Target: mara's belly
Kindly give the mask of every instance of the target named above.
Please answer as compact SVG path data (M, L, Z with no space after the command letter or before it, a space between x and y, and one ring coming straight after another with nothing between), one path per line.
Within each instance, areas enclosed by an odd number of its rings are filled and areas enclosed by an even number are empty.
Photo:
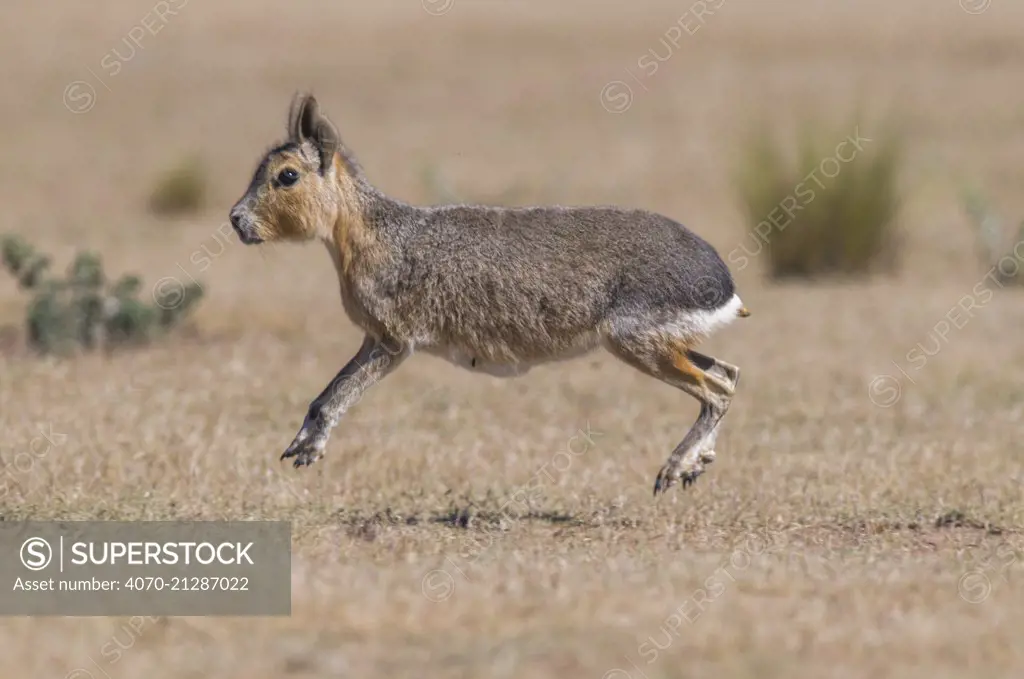
M511 378L521 376L534 367L547 363L568 360L581 356L593 350L599 343L596 335L583 337L572 346L545 356L513 359L505 361L496 361L483 358L482 355L463 348L447 347L433 347L421 349L426 353L439 357L458 367L477 373L502 378Z
M509 378L522 376L538 363L535 362L517 362L501 363L489 362L459 350L449 349L441 351L430 352L456 366L474 372L502 378Z

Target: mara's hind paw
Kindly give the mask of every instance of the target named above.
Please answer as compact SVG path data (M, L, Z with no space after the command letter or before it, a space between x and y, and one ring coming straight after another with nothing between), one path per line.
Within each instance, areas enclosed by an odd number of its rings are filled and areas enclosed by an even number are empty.
M695 483L698 477L704 473L706 464L711 464L715 459L716 455L712 449L701 454L698 459L685 463L670 461L665 464L659 472L654 485L653 495L655 496L666 491L678 482L681 482L684 489Z

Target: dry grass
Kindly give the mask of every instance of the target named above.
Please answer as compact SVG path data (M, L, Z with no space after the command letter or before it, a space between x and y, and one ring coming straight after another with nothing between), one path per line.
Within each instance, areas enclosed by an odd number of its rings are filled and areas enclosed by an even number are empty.
M0 62L0 73L18 107L0 108L5 154L0 191L8 219L62 261L78 248L98 249L110 268L209 284L195 339L108 359L33 361L15 346L0 357L0 458L9 463L44 425L68 437L18 477L0 503L3 518L287 518L294 523L293 616L275 619L174 618L130 636L124 619L6 619L0 655L11 676L94 677L676 677L1019 677L1024 669L1020 433L1024 414L1020 290L980 295L971 234L957 203L965 175L987 186L1005 210L1019 215L1024 144L1021 25L1024 9L1000 0L975 17L951 2L728 2L641 87L627 74L686 8L652 0L644 12L605 3L457 0L447 15L430 17L417 2L347 3L189 3L111 77L99 63L151 6L110 0L53 11L44 4L8 3L0 11L0 43L14 56ZM713 464L695 488L652 501L653 475L697 413L692 400L601 355L506 381L470 375L418 356L367 394L336 430L326 460L301 473L277 462L310 400L358 346L358 333L342 318L331 267L321 248L244 249L222 225L261 151L282 132L291 93L311 86L379 186L410 201L428 200L421 169L431 165L456 196L498 196L515 186L522 202L615 203L647 206L687 222L727 255L745 236L729 179L736 143L755 113L780 128L812 109L841 122L863 100L909 118L905 267L895 279L854 285L788 286L764 284L758 257L736 273L750 317L729 328L705 347L745 370ZM209 209L170 228L143 210L152 177L175 152L195 147L210 161ZM632 81L635 99L625 114L606 113L598 96L608 80ZM60 104L67 83L90 79L96 106L75 116ZM22 318L19 294L7 282L0 289L0 324ZM569 439L589 423L596 443L564 468ZM114 636L130 649L113 665L100 652ZM502 508L522 485L534 483L530 504Z

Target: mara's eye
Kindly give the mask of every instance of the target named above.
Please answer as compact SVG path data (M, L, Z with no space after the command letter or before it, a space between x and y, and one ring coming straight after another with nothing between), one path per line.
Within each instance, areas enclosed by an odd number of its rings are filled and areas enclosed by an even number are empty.
M295 169L287 168L278 173L277 181L283 186L287 187L293 185L298 180L299 176L298 172Z

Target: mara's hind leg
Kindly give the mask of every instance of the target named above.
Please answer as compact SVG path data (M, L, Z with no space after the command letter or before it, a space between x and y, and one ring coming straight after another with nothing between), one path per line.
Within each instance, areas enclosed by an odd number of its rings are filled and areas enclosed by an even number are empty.
M669 457L656 478L654 489L655 496L681 480L684 488L693 483L715 457L714 446L721 421L730 405L739 376L739 369L735 366L699 353L689 348L683 340L656 331L607 338L608 349L620 359L646 373L691 395L700 402L701 408L697 420Z
M740 372L738 367L728 363L692 350L686 350L686 354L692 363L706 374L719 377L727 383L730 401L738 382ZM716 456L714 449L722 419L725 414L723 410L711 431L705 438L700 447L699 460L706 464L713 462ZM728 402L724 407L728 410ZM684 486L689 484L684 481Z

